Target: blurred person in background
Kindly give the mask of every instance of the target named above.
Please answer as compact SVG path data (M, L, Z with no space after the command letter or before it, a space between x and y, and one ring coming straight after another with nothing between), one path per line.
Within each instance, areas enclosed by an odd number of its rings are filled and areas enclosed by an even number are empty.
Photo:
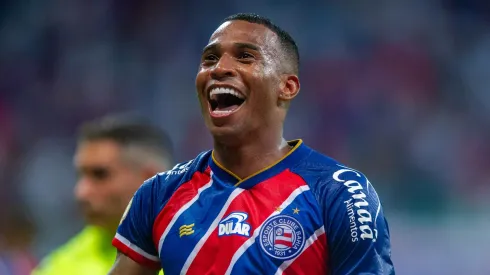
M203 118L214 142L214 148L200 154L193 160L177 165L171 170L148 179L137 191L129 204L112 243L119 251L110 275L133 275L154 274L162 268L166 274L331 274L395 274L392 262L389 230L379 198L372 184L362 173L345 166L305 145L301 139L286 141L283 134L284 122L291 102L299 92L299 55L296 43L290 35L268 19L255 14L237 14L225 19L212 35L202 52L199 69L195 83Z
M78 175L78 179L74 191L76 199L80 205L87 224L82 231L66 243L48 255L34 271L31 275L86 274L94 275L101 274L107 274L116 256L116 251L111 245L111 239L115 233L126 206L134 193L143 181L159 172L167 170L171 167L173 160L171 141L165 132L160 129L133 117L119 116L109 116L81 125L74 162Z

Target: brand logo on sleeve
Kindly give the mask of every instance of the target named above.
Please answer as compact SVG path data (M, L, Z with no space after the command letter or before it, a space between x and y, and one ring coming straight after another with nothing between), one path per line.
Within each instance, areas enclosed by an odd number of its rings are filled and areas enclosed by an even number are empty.
M193 160L183 163L180 163L176 165L171 169L167 171L160 173L160 175L166 175L166 179L167 181L170 176L180 175L185 173L189 170L191 163L192 165Z
M185 236L192 235L194 233L194 229L193 229L195 224L193 222L192 224L186 225L182 225L179 229L179 235L180 237Z

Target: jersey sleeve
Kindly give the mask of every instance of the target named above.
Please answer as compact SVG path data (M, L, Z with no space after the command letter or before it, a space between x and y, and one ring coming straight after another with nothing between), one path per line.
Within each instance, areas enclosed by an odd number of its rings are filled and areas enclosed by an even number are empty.
M325 226L329 250L330 264L333 275L340 274L395 274L391 258L391 252L389 230L377 193L367 178L359 172L345 167L340 167L332 176L332 191L323 202Z
M155 179L154 177L145 182L137 191L129 203L125 212L122 218L116 234L112 242L113 246L117 248L119 252L124 254L139 264L156 269L160 269L161 267L157 251L153 242L152 231L154 220L154 214L153 207L154 201L152 191Z

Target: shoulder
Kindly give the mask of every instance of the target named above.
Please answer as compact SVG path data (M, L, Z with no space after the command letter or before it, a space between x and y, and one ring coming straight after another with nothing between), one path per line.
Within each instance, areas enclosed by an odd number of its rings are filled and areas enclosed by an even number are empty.
M99 238L100 231L92 226L86 226L76 235L74 236L67 242L54 251L53 255L61 254L64 255L74 255L78 253L84 253L88 250L92 248Z
M324 177L328 175L332 176L335 172L348 166L331 157L317 151L309 147L309 154L303 159L302 159L301 163L293 168L293 171L301 175L317 177Z
M208 165L211 154L211 151L206 151L201 153L194 159L176 164L172 169L159 173L148 179L140 186L130 203L129 202L127 211L130 207L134 207L139 210L150 214L150 216L156 216L161 210L166 203L173 195L179 187L188 182L194 177L200 174L209 173Z
M300 164L291 171L302 177L315 195L320 204L327 206L334 201L334 199L339 197L364 196L364 195L373 197L372 199L377 201L377 194L373 186L367 177L363 173L319 152L311 150L311 154L300 163Z
M179 186L188 181L197 174L206 173L208 166L209 159L211 155L211 151L206 151L201 153L194 159L178 163L171 169L157 174L146 180L140 188L142 193L166 194L167 196L172 194Z
M199 173L204 173L208 166L209 160L211 156L211 151L206 151L201 153L194 159L183 162L177 164L171 169L167 171L156 174L153 178L159 182L167 185L184 180L189 180L194 174Z
M337 192L341 189L345 188L352 184L351 179L359 182L368 183L367 177L363 173L340 162L335 159L311 149L309 156L302 160L300 164L293 168L292 171L303 178L312 189L321 189L321 191Z
M302 176L308 184L316 199L322 209L328 227L334 223L338 223L338 213L344 216L347 215L353 219L357 217L362 233L360 238L376 238L371 228L378 221L378 217L382 216L381 209L381 203L377 193L374 187L368 178L361 172L353 168L347 166L329 157L313 151L311 155L303 161L301 165L296 168L298 175ZM327 232L333 229L327 227ZM379 225L380 228L385 225Z
M90 253L96 238L96 232L90 227L86 227L76 235L60 246L43 258L32 274L36 275L39 274L50 274L55 271L60 271L71 267L78 262L81 258L85 257Z

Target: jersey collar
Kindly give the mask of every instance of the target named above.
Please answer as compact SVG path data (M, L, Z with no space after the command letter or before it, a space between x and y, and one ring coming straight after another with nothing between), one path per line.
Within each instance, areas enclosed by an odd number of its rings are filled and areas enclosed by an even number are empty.
M213 153L209 164L214 174L220 179L237 187L248 189L261 182L278 174L287 169L290 169L298 164L311 153L311 149L306 146L300 138L296 140L288 141L288 144L294 148L282 158L266 168L260 170L246 178L242 179L227 169L216 160Z

